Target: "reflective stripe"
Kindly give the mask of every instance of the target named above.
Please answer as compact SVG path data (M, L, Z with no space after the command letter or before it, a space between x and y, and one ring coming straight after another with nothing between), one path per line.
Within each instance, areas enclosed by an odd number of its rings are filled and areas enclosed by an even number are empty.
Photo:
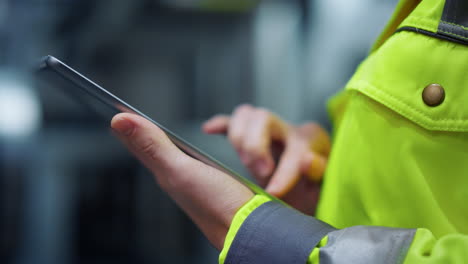
M468 43L468 0L446 0L443 12L442 17L439 24L438 31L439 34L451 37Z
M320 264L359 263L386 263L390 264L403 263L404 259L413 239L416 229L405 229L369 226L356 226L331 232L328 235L328 242L326 246L320 248Z
M260 264L258 263L279 264L289 263L296 264L303 264L307 262L308 257L313 249L326 234L336 229L321 221L273 201L263 204L251 213L240 228L230 248L225 261L226 264Z

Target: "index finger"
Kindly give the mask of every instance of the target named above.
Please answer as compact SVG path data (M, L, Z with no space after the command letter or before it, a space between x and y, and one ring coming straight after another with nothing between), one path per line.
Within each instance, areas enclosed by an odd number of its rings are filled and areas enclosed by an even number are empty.
M205 133L210 134L225 134L227 133L230 120L230 117L227 115L217 115L208 120L203 124L202 129Z
M284 152L279 161L278 166L267 187L266 191L275 196L281 198L286 194L293 189L300 179L301 175L302 161L301 151L299 151L290 146L287 146Z

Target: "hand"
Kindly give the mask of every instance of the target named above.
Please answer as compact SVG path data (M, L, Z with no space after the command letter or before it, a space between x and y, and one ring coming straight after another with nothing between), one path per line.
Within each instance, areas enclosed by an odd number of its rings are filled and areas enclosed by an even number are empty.
M272 113L262 108L255 108L249 105L241 105L235 109L231 116L221 115L216 116L206 122L202 127L205 132L211 134L227 134L229 140L238 153L242 161L253 175L262 187L266 188L269 193L282 199L297 209L310 214L314 212L318 198L320 187L319 183L325 170L330 150L330 139L325 130L315 123L309 123L299 126L291 126Z
M127 147L153 174L159 184L191 218L215 247L220 250L223 246L224 240L234 215L240 207L253 197L253 192L230 176L198 161L186 155L173 144L161 129L142 117L125 113L116 115L111 122L111 126L119 138Z

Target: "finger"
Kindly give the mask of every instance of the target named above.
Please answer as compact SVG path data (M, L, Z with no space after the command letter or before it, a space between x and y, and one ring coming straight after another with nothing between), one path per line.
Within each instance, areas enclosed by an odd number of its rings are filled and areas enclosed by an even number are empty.
M315 123L307 123L300 126L298 130L299 135L305 137L310 143L310 148L319 154L325 157L328 157L331 149L330 139L327 132L322 127ZM311 137L314 139L310 142Z
M123 142L144 164L148 168L153 172L161 185L167 190L175 190L182 195L192 194L192 200L196 199L205 201L207 205L212 198L208 193L219 193L213 197L220 197L220 195L236 195L235 189L242 185L234 178L218 170L188 156L176 147L159 127L158 127L144 118L133 114L123 113L115 116L111 122L111 126L118 136ZM250 192L244 185L243 189Z
M170 196L191 218L200 228L210 241L219 249L221 248L233 217L240 207L252 198L253 194L250 190L235 179L220 171L187 156L174 145L160 128L140 116L129 114L118 114L112 119L111 126L122 141L152 172L161 186ZM185 160L181 164L178 160Z
M241 152L242 147L242 143L244 139L251 114L254 108L249 105L245 104L236 108L233 113L231 117L228 129L228 138L234 148L238 151L242 158L243 156Z
M228 115L216 115L207 121L203 124L202 129L205 133L210 134L226 134L228 129L230 118Z
M328 159L323 156L315 152L310 152L304 156L302 164L301 169L302 174L306 176L307 179L313 182L320 182L322 179L325 172L326 167Z
M281 157L276 170L271 179L266 189L269 193L275 196L280 198L290 192L300 179L301 175L301 155L302 151L298 151L296 148L287 146L287 148Z
M312 215L314 214L319 197L320 191L320 184L313 182L306 178L301 176L299 180L292 190L283 196L281 199L282 200L294 208L308 215Z
M247 135L242 146L242 152L245 155L248 162L247 166L261 184L270 177L275 165L270 147L273 139L280 137L284 138L285 132L281 121L274 116L271 112L263 109L256 109L250 119L248 128L247 129ZM282 134L279 136L276 134Z
M174 145L160 128L144 118L133 114L123 113L115 116L114 117L111 122L111 126L117 134L119 139L143 162L145 166L155 173L161 172L162 170L166 171L177 167L178 161L187 156Z
M271 155L267 155L264 157L256 160L247 165L246 165L248 169L257 181L257 182L262 188L266 187L273 171L274 171L275 165L274 161Z

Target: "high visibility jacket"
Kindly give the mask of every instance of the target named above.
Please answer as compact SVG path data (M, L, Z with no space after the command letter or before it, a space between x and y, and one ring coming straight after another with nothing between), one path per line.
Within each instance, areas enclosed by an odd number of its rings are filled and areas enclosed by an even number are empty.
M403 0L398 4L394 15L367 58L360 66L343 91L330 101L330 111L334 124L333 147L324 180L316 218L303 215L262 195L257 195L237 212L228 233L219 259L220 263L452 263L468 263L468 0Z

